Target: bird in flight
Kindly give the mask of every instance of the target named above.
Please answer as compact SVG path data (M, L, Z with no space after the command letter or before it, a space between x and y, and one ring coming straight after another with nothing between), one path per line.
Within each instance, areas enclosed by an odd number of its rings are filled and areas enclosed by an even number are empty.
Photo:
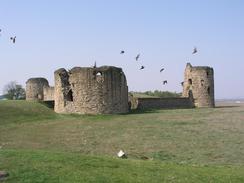
M165 69L163 68L159 70L161 71L159 72L161 72Z
M124 54L126 52L123 50L121 50L120 54Z
M163 85L167 84L167 80L164 80L163 83Z
M141 66L140 70L144 69L146 67L142 66Z
M137 62L140 56L140 54L138 54L135 58Z
M197 47L194 47L192 54L194 54L198 52Z
M11 39L14 44L16 41L16 36L14 37L10 37L10 41Z

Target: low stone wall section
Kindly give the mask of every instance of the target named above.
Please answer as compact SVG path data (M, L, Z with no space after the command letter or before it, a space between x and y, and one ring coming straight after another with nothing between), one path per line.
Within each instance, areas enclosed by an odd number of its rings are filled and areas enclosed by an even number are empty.
M44 99L42 100L47 101L54 101L54 90L55 92L54 87L50 87L46 86L43 88Z
M194 106L194 105L193 101L189 98L181 97L177 97L179 98L132 98L130 101L131 105L131 109L147 110L148 109L169 109L186 108L193 108Z

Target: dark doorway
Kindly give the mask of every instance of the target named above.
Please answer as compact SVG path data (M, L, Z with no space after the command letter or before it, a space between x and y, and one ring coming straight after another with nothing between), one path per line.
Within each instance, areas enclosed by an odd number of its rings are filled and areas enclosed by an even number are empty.
M67 95L67 101L73 101L73 94L72 90L69 90L68 94Z
M191 86L192 84L192 79L189 79L188 82Z
M210 95L210 87L207 88L208 95Z

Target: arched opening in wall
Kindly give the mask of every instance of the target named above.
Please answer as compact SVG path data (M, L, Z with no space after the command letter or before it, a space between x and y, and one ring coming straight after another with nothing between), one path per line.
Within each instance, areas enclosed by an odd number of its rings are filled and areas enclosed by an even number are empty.
M96 73L96 80L98 83L102 83L103 81L103 76L102 78L103 73L99 71L97 72Z
M201 86L205 85L204 84L204 80L202 78L201 82Z
M188 84L191 85L192 85L192 79L188 79Z
M69 101L73 101L73 94L72 90L69 90L69 91L66 98L68 102Z
M207 88L208 95L210 95L210 87Z
M206 75L209 76L209 72L207 71L206 70Z
M193 99L193 95L192 90L189 90L188 93L188 97L192 99Z

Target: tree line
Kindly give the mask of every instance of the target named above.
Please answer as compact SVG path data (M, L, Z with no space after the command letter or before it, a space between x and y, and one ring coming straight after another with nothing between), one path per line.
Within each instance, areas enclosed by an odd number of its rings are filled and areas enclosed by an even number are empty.
M10 100L24 100L26 98L26 94L25 89L21 86L23 85L18 84L16 81L12 81L10 82L4 86L3 91L3 95L2 97L7 99Z
M181 97L182 95L182 93L173 92L167 91L154 90L154 91L137 92L129 92L133 95L135 95L146 96L144 97L149 96L153 97L166 98L177 97Z

